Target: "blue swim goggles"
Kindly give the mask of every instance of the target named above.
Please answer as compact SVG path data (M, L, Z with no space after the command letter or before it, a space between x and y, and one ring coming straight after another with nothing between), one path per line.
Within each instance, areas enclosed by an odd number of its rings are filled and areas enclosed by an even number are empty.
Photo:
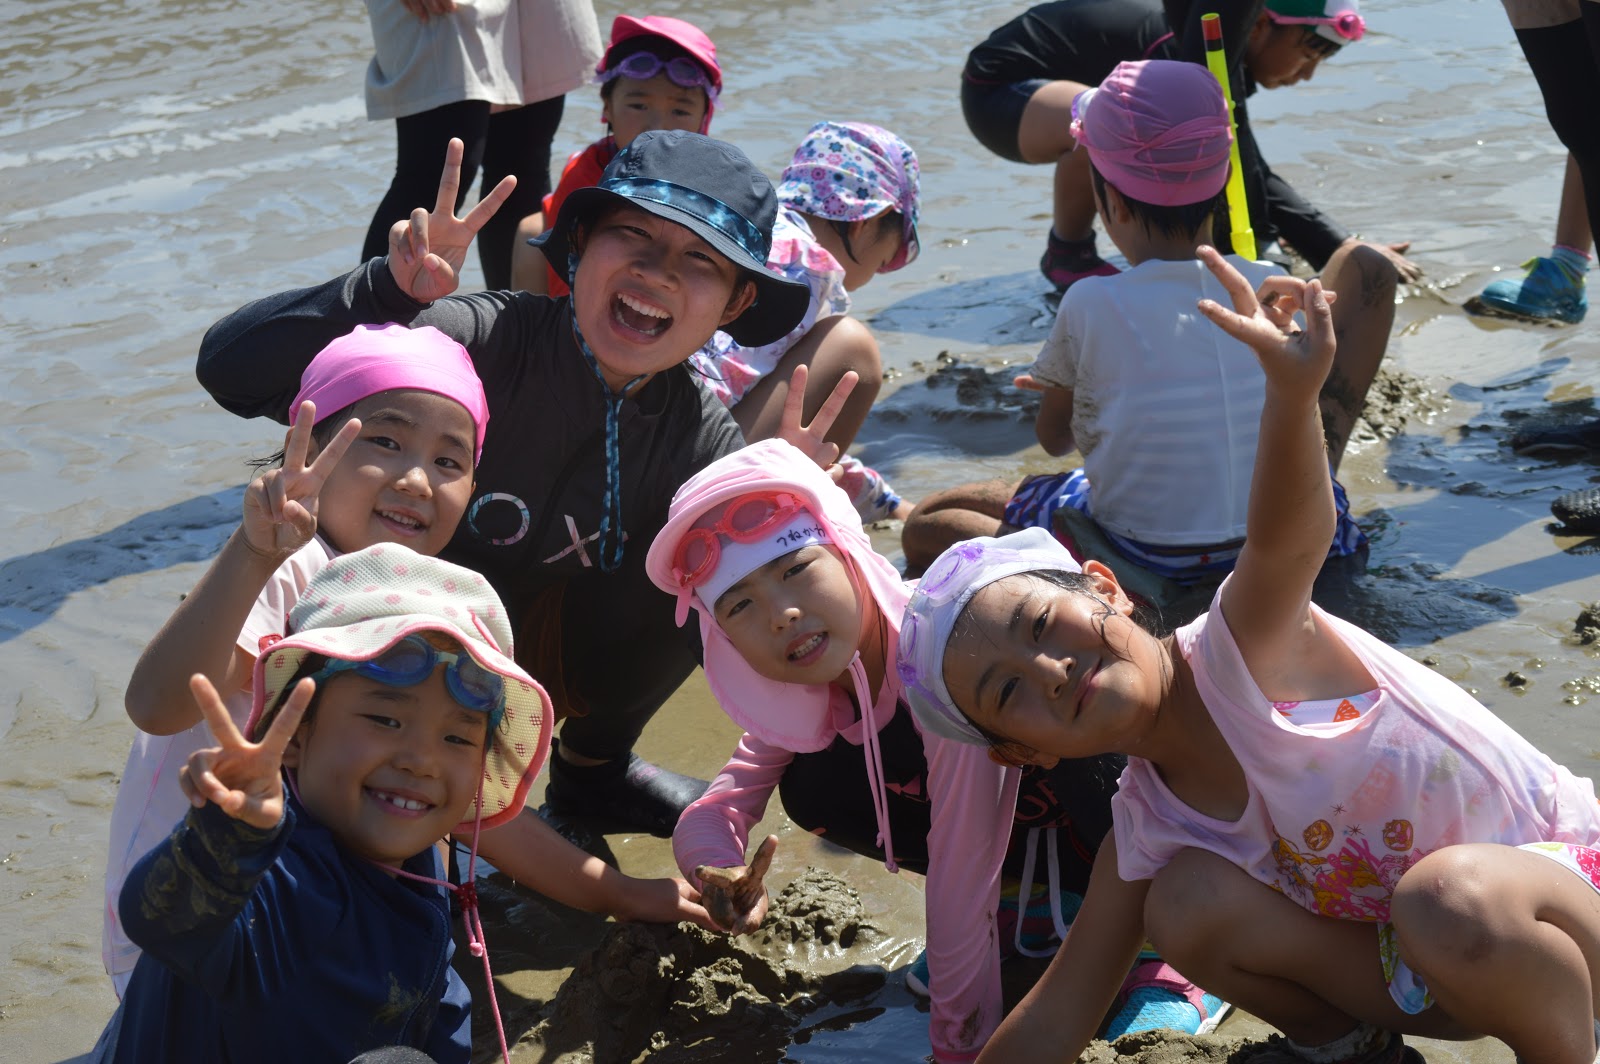
M413 634L405 637L378 656L364 661L333 659L310 677L318 684L336 674L348 671L389 686L410 687L424 682L441 663L446 664L445 682L451 697L466 709L488 713L488 728L491 733L498 727L505 705L504 681L502 676L482 666L467 653L453 653L439 650L421 635Z

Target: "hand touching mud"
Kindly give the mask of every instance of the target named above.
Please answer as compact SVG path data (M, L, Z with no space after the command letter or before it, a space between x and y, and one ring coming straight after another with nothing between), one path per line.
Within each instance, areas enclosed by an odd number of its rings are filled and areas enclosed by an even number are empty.
M719 928L735 935L745 934L758 929L764 920L769 905L764 879L778 844L777 836L769 835L761 844L749 865L720 868L699 865L694 873L701 883L700 900L706 911Z

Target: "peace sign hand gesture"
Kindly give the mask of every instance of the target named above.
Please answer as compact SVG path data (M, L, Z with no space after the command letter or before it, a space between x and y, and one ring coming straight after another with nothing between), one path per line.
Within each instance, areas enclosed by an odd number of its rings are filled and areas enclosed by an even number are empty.
M318 502L322 487L361 429L361 421L351 418L308 465L315 406L309 399L301 404L285 445L283 465L258 477L245 491L241 529L246 545L254 552L273 561L286 558L308 542L316 534Z
M296 685L259 744L248 741L240 734L216 689L203 674L195 674L190 681L190 690L219 746L195 751L178 773L181 790L197 810L210 801L231 817L264 831L276 827L283 817L282 755L316 689L309 676Z
M844 373L828 397L818 409L809 424L803 424L809 366L802 362L795 367L787 391L777 437L797 447L822 468L827 469L838 460L842 450L837 444L826 439L827 435L859 380L859 376L854 370Z
M517 186L515 176L507 175L461 219L455 215L464 145L459 138L450 139L433 211L418 207L407 220L396 222L389 232L389 270L401 289L414 300L426 304L453 293L459 285L459 273L473 238Z

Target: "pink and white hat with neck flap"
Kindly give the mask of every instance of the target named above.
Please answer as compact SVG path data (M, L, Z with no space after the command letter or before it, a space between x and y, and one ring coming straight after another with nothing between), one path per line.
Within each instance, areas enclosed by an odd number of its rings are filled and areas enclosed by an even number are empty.
M893 666L899 628L910 590L892 564L874 550L848 495L817 465L789 442L764 439L717 461L687 481L674 496L665 526L652 543L645 567L655 585L677 598L677 622L683 625L692 606L699 611L705 671L711 690L730 719L757 739L801 754L824 750L840 733L863 746L888 865L894 867L877 734L893 718L901 687ZM705 584L687 579L677 564L679 543L706 517L727 511L729 503L760 492L794 495L807 512L808 542L825 542L843 553L858 591L874 599L885 627L887 666L880 696L874 700L858 653L849 666L862 718L858 725L848 701L829 684L803 685L769 679L754 671L730 641L696 591L733 582L729 579ZM799 547L795 546L768 552L768 560Z

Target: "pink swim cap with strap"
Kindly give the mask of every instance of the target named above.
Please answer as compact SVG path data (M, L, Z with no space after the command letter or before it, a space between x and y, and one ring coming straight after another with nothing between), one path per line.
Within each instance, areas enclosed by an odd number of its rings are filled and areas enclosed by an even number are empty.
M1101 175L1122 193L1144 203L1159 206L1180 206L1201 202L1216 196L1226 184L1232 136L1226 102L1217 80L1201 65L1176 61L1152 60L1120 63L1099 87L1080 94L1073 102L1071 132Z

